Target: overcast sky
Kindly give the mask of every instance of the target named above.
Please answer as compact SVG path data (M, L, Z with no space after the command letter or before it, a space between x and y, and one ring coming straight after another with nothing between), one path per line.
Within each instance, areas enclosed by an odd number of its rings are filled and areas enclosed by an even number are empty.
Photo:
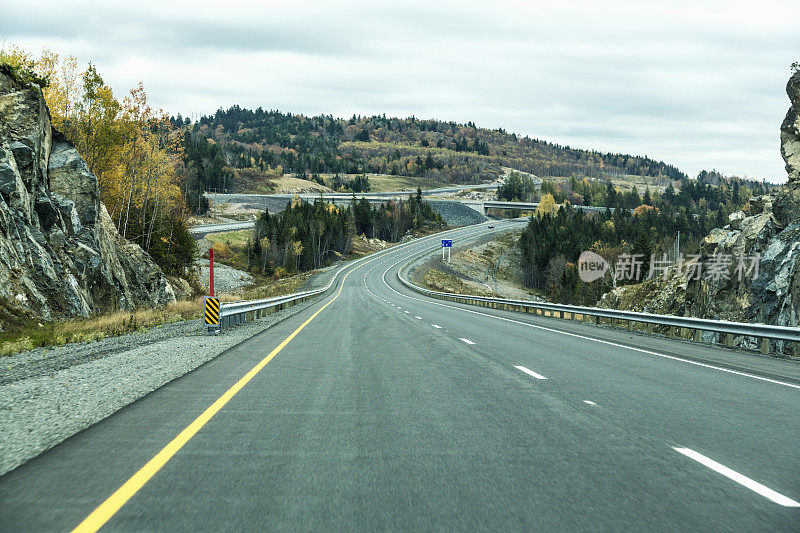
M779 126L790 104L784 90L792 61L800 61L800 0L680 1L441 2L435 1L307 2L303 1L261 2L41 2L28 0L3 11L0 30L6 41L38 54L43 47L76 56L81 64L91 61L119 97L142 80L151 103L174 114L207 114L235 104L306 114L414 116L468 122L579 147L651 156L676 165L693 176L703 168L782 182L787 178L779 151Z

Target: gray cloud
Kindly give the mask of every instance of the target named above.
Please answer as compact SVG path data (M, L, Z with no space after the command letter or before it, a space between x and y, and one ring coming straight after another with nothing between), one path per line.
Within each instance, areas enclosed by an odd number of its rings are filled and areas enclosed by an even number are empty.
M0 26L8 41L36 53L44 46L95 64L119 95L142 80L153 103L176 114L206 113L235 104L311 114L330 113L340 116L378 113L466 121L580 147L648 155L675 164L692 175L704 168L716 168L728 173L784 181L785 174L778 150L778 127L789 104L784 92L790 62L800 60L800 5L795 1L675 1L659 4L639 2L420 2L409 0L401 2L153 2L119 3L97 2L55 3L30 1L3 15Z

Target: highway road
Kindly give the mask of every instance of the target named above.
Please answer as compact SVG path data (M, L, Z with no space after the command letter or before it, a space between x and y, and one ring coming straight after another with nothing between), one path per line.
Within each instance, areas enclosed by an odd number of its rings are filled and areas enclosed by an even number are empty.
M220 223L193 226L188 229L189 233L195 235L205 235L205 234L222 232L235 231L246 229L251 229L255 227L255 221L246 221L242 222Z
M776 375L766 376L693 361L725 358L726 350L575 323L429 299L400 286L396 270L411 258L438 245L439 236L393 248L349 270L337 292L71 438L0 479L0 527L4 530L93 530L103 525L110 530L365 530L388 529L441 530L693 530L796 531L800 522L800 384ZM448 232L457 242L486 229L484 225Z

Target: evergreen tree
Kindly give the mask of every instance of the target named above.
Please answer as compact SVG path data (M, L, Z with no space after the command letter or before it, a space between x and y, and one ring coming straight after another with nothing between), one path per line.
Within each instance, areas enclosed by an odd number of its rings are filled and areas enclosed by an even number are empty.
M642 202L643 205L647 205L652 206L653 204L650 192L649 186L648 186L643 197Z

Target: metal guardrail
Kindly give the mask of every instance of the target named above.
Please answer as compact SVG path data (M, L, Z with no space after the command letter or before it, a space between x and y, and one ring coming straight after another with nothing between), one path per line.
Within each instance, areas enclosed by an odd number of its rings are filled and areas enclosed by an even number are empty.
M267 299L233 302L225 302L221 303L219 327L220 330L235 326L250 320L254 320L269 315L318 295L322 294L331 289L336 277L327 286L321 289L291 294Z
M800 328L763 324L755 324L669 315L665 315L571 305L476 296L435 291L416 285L403 277L402 271L408 264L398 271L398 278L403 285L419 293L441 299L485 307L510 310L560 318L568 318L574 320L585 320L591 316L598 324L601 318L609 319L614 326L617 321L626 321L630 330L633 322L647 324L647 332L652 333L655 325L669 327L670 336L676 336L678 328L685 328L694 331L693 340L701 342L703 330L724 335L724 346L733 346L733 336L747 336L761 339L761 351L768 354L770 347L769 340L800 342Z

